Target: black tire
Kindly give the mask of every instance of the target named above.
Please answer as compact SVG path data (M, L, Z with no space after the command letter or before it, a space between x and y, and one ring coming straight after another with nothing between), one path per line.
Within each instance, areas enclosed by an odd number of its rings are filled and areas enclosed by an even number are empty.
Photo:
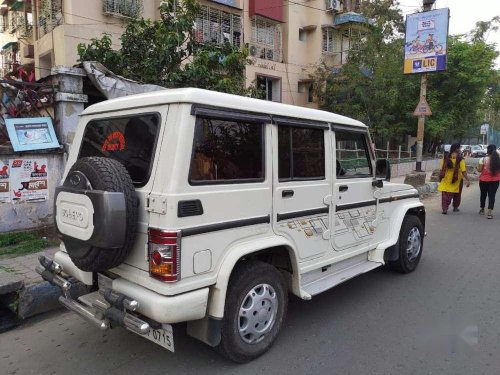
M413 215L407 215L404 219L401 228L397 245L398 259L394 261L390 261L389 264L390 269L404 274L412 272L416 269L422 255L424 240L424 232L422 224L419 218ZM412 257L408 252L410 233L415 230L418 230L420 241L420 249L417 256Z
M226 299L224 317L222 322L221 337L221 342L216 348L222 355L231 360L238 363L244 363L252 360L258 357L270 349L276 338L283 324L286 315L288 300L287 290L284 284L282 276L276 268L269 264L257 261L244 261L237 265L231 276ZM245 342L240 333L239 327L241 322L239 312L249 293L256 287L265 283L273 288L276 296L277 306L273 324L269 328L270 330L257 343L251 343ZM262 308L266 313L267 307Z
M77 171L85 175L89 181L93 190L101 190L111 192L124 192L126 209L126 226L124 246L121 248L105 249L91 246L82 246L79 244L72 246L73 241L69 238L65 243L67 252L75 265L81 270L91 272L101 272L120 265L125 259L129 253L134 243L136 233L138 210L138 201L132 181L125 167L119 162L110 158L98 157L88 157L77 160L70 170L68 176L72 172Z

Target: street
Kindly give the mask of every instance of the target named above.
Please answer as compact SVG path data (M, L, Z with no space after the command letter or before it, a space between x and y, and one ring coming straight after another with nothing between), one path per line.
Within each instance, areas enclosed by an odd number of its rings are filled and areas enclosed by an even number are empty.
M441 214L439 193L426 199L428 232L420 265L413 274L402 275L379 269L349 281L308 301L303 301L291 296L285 325L273 348L257 360L244 365L236 365L224 359L209 347L186 335L184 325L174 325L176 353L171 353L152 343L122 329L102 333L76 315L62 310L33 319L19 328L0 335L0 373L5 374L182 374L186 373L215 374L231 373L248 374L500 374L500 320L498 316L500 305L500 244L500 212L493 221L479 215L479 190L476 182L470 189L465 189L460 213Z

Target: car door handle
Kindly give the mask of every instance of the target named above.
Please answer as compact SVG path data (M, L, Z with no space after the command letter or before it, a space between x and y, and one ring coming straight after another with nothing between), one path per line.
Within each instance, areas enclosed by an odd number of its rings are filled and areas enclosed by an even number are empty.
M293 197L294 193L294 191L292 190L283 190L282 193L282 197L284 198L288 198Z
M340 186L339 187L339 192L344 192L348 190L348 186L346 185L342 185Z

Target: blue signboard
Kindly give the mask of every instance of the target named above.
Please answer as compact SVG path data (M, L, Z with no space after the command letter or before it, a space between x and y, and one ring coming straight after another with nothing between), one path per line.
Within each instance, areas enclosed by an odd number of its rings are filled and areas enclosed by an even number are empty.
M210 1L222 4L233 7L237 7L238 0L210 0Z
M51 118L47 117L42 117L38 118L13 118L5 119L6 126L12 146L15 151L27 151L58 148L60 147L53 126Z
M449 9L445 8L408 15L406 19L405 51L404 62L404 73L409 74L442 71L446 70L447 41L448 33Z

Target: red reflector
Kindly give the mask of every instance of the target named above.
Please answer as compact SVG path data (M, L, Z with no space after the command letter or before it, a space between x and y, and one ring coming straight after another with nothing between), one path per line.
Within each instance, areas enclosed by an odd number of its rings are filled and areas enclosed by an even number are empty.
M162 256L159 251L155 251L152 255L152 259L155 264L156 265L160 265L162 262Z

